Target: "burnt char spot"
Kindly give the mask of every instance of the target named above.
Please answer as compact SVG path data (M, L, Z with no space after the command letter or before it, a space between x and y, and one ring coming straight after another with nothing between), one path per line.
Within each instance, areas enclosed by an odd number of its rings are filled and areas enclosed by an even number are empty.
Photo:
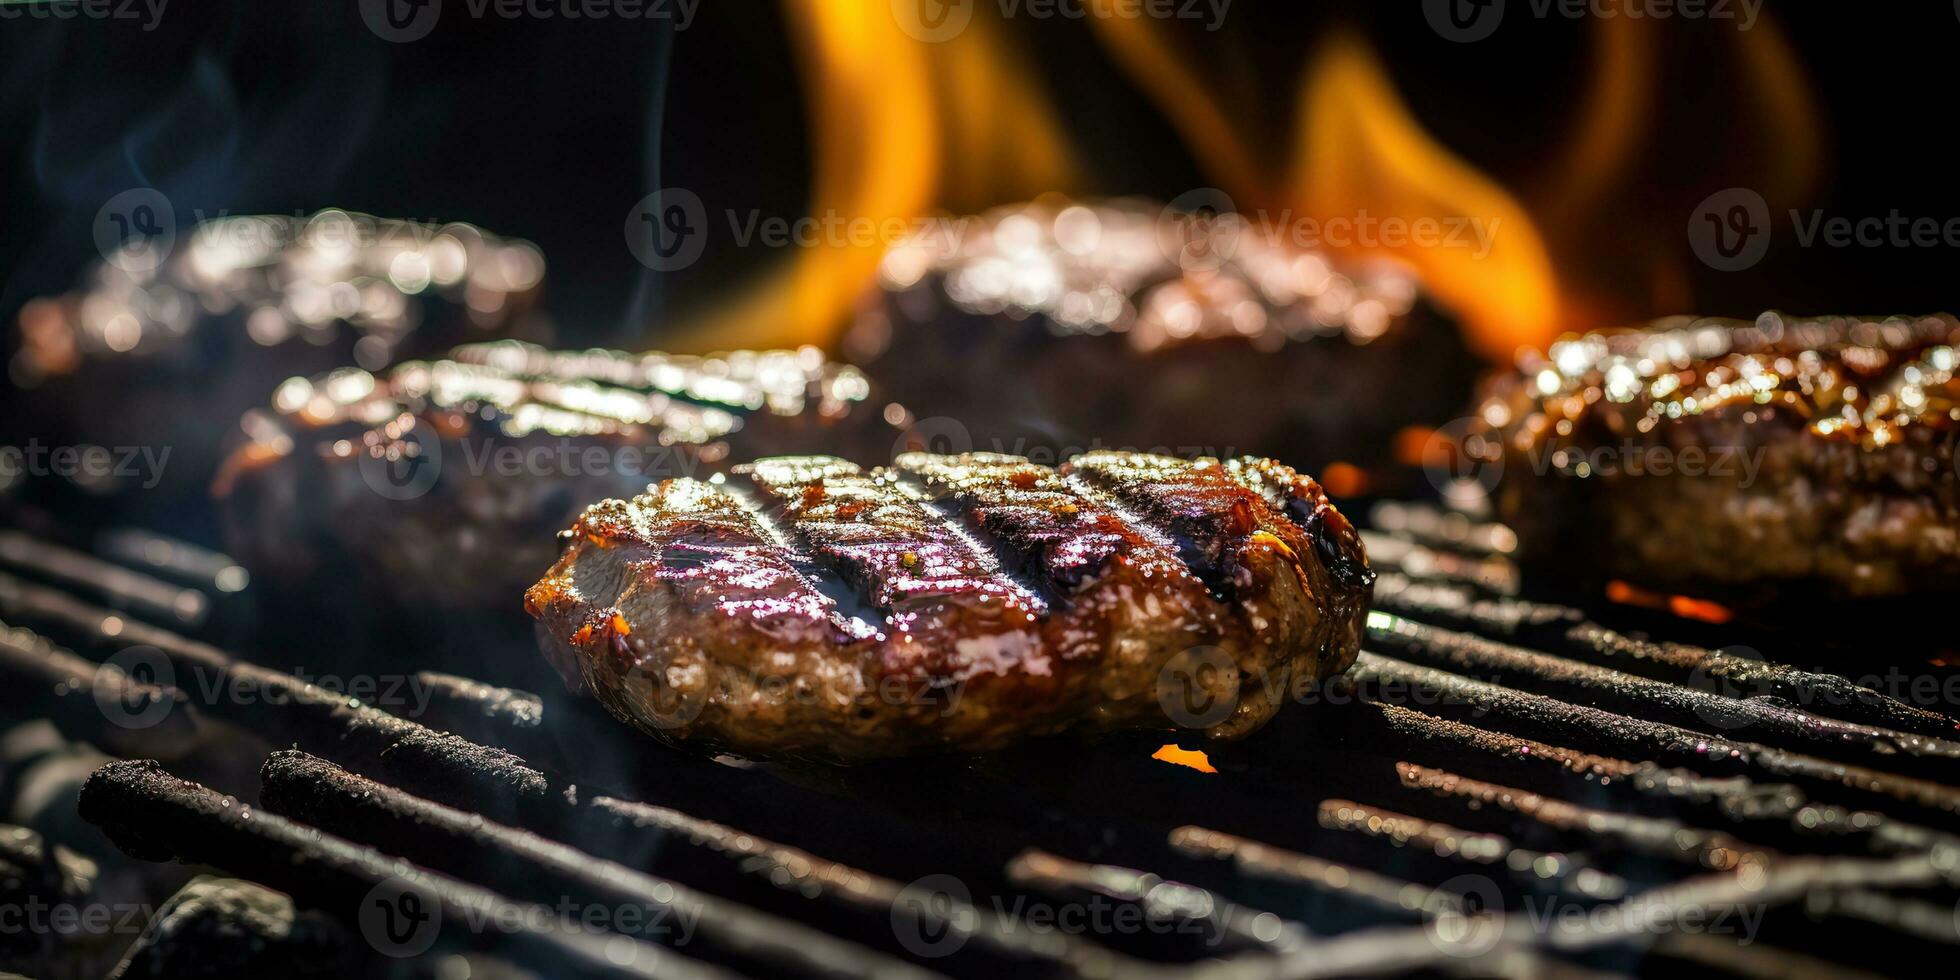
M1378 575L1366 562L1357 532L1342 516L1330 510L1323 510L1316 513L1303 523L1323 564L1339 584L1358 589L1372 587ZM1288 516L1292 517L1292 509L1289 505Z
M1334 508L1317 481L1269 458L1243 457L1226 463L1225 472L1232 481L1256 493L1306 533L1323 565L1339 584L1356 589L1372 588L1377 574L1368 566L1365 550L1358 533L1347 519Z

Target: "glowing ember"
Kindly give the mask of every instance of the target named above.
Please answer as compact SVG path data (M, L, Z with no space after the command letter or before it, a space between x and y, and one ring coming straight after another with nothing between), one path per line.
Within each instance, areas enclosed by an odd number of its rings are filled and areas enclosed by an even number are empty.
M1214 774L1218 771L1210 764L1206 753L1202 751L1184 749L1173 743L1166 743L1153 753L1151 758L1158 761L1190 768L1205 773Z
M1669 595L1640 588L1624 581L1614 580L1605 585L1608 600L1621 604L1666 611L1680 617L1718 624L1727 623L1735 617L1733 611L1719 603L1680 595Z

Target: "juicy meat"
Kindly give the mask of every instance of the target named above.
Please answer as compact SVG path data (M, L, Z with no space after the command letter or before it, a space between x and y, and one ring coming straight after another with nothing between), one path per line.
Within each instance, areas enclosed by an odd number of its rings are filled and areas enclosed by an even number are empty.
M1960 586L1960 479L1955 470L1954 443L1960 435L1960 322L1948 315L1878 320L1850 317L1800 319L1772 312L1752 321L1675 319L1644 329L1571 336L1491 382L1469 447L1500 466L1498 512L1518 529L1524 558L1560 571L1755 604L1791 595L1872 598L1949 593Z
M589 690L617 717L659 736L752 752L843 759L1000 747L1023 737L1073 728L1186 727L1233 739L1259 728L1290 696L1352 663L1373 583L1358 536L1313 480L1268 459L1196 460L1100 451L1076 457L1057 471L1013 456L904 454L891 467L867 471L832 456L767 458L706 480L667 479L636 498L595 504L566 532L563 556L526 596L546 652L571 685Z
M817 441L884 458L892 446L888 432L862 404L870 389L857 370L827 362L813 348L693 357L596 351L558 352L514 341L458 347L446 360L405 362L379 375L351 368L313 379L291 378L276 390L271 408L246 415L243 426L250 440L234 453L217 480L230 546L256 573L299 587L349 573L396 601L419 608L516 610L516 598L557 551L554 538L588 501L636 492L655 480L689 475L736 450L763 454Z
M1118 448L1227 458L1252 449L1318 469L1338 461L1384 471L1369 474L1381 486L1397 433L1410 425L1437 426L1456 416L1472 396L1479 367L1454 326L1424 302L1407 274L1391 267L1336 262L1287 240L1286 232L1222 219L1210 225L1151 203L1123 201L1065 206L1043 200L964 219L956 236L939 227L891 249L881 265L880 286L844 340L844 350L940 440L917 448L941 452L980 450L1015 453L1052 465L1085 448Z
M35 396L0 414L0 443L170 447L162 471L88 477L89 496L122 522L180 524L188 513L201 515L211 477L223 459L231 420L262 403L273 384L290 376L311 376L351 363L375 369L399 359L436 354L461 343L510 337L541 339L548 327L533 315L544 273L544 259L534 246L462 224L434 225L334 211L309 216L231 216L200 223L158 264L118 253L90 269L76 289L64 295L30 301L21 310L20 346L5 369Z

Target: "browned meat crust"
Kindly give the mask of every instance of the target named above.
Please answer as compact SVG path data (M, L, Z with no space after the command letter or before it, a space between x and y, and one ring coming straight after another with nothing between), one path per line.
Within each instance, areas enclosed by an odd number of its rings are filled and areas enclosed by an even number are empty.
M890 251L882 265L880 286L845 339L845 352L916 417L941 420L924 428L939 439L927 451L1004 451L1053 465L1079 451L1104 448L1225 457L1256 450L1307 466L1387 464L1396 433L1411 425L1434 427L1455 416L1473 393L1480 367L1453 325L1422 301L1407 273L1391 266L1341 262L1301 247L1281 229L1204 224L1146 201L1070 204L1043 200L941 225Z
M1475 432L1489 458L1504 460L1496 498L1501 516L1519 529L1524 556L1541 566L1747 603L1793 594L1878 598L1949 592L1960 585L1960 489L1952 453L1960 422L1960 382L1954 374L1960 323L1948 315L1877 320L1848 317L1799 319L1768 312L1754 322L1676 319L1644 329L1569 337L1490 383Z
M250 440L234 453L216 480L231 548L256 572L298 587L348 570L394 599L421 609L515 608L516 598L557 551L554 538L588 501L637 492L652 481L691 474L738 448L747 453L781 452L812 441L860 447L867 456L890 453L890 433L863 404L869 386L856 370L826 362L815 350L748 352L702 358L603 351L556 352L514 341L458 347L447 360L407 362L379 375L352 368L318 378L286 380L269 409L252 412L242 425Z
M1027 736L1073 728L1188 727L1231 739L1258 729L1298 688L1341 671L1353 662L1373 581L1358 537L1312 480L1269 460L1195 461L1128 453L1088 453L1055 470L1002 454L914 455L872 472L832 457L769 458L708 480L668 479L631 501L610 500L589 508L568 533L563 556L526 596L547 654L571 684L591 690L615 716L660 737L763 753L842 759L997 748Z
M77 289L63 296L30 301L20 312L20 349L1 353L9 378L35 395L0 419L0 438L18 444L31 437L56 445L168 447L170 455L152 488L125 474L89 478L91 496L115 494L114 513L178 522L188 505L201 504L212 475L224 457L230 421L263 401L270 387L285 377L314 375L349 363L375 368L406 358L428 356L466 342L512 337L541 340L546 326L530 315L539 297L545 262L534 246L462 224L433 225L327 210L312 216L230 216L201 223L156 267L117 254L94 266Z

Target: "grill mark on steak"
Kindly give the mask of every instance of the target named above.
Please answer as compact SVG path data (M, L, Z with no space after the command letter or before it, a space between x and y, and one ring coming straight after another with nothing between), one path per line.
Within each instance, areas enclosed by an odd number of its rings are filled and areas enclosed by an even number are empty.
M964 541L977 553L990 559L1001 577L1018 589L1039 612L1046 613L1051 597L1023 574L1023 557L995 541L984 526L964 509L943 500L915 478L894 467L886 467L878 472L898 490L939 516L950 532Z
M501 609L555 553L549 538L592 500L632 496L663 477L688 476L737 452L750 457L817 440L846 454L889 446L888 424L863 409L869 385L856 369L826 362L813 350L728 353L704 357L598 350L556 351L514 341L464 345L438 360L405 362L379 373L346 368L314 379L291 378L279 385L268 407L248 413L240 424L248 438L220 473L213 490L224 502L228 537L253 574L301 587L348 568L393 607L469 609L491 598Z
M1234 590L1233 573L1238 545L1255 532L1265 530L1292 546L1287 533L1277 533L1276 522L1264 520L1265 498L1228 478L1216 459L1191 462L1173 457L1121 452L1091 452L1072 458L1063 470L1123 503L1144 523L1166 539L1195 574L1215 591L1227 596Z
M777 514L812 556L851 582L867 602L884 612L886 624L904 632L916 618L957 614L954 608L1000 604L1026 621L1047 611L1044 601L1006 575L992 555L940 511L902 488L888 471L867 473L852 463L832 457L782 457L737 467L773 504Z
M813 587L835 605L839 616L861 625L861 631L867 634L876 633L882 628L884 617L847 578L816 559L797 543L792 531L784 527L780 501L760 499L758 488L744 481L730 481L717 474L712 481L713 485L728 495L746 512L773 545L779 548L785 561L806 578Z
M1190 463L1158 457L1092 456L1080 472L1058 471L1016 457L906 454L890 468L867 471L830 456L764 459L708 481L668 480L635 499L594 505L574 526L558 564L526 595L551 657L579 675L615 715L654 734L756 752L855 758L937 750L981 750L1072 727L1183 726L1231 739L1260 727L1284 702L1283 693L1347 668L1356 654L1370 587L1348 583L1322 565L1308 531L1213 459ZM1303 502L1323 500L1312 481L1276 467L1269 480ZM1227 669L1201 671L1179 667L1193 651L1224 659ZM1228 714L1193 720L1172 704L1225 704ZM1162 687L1181 681L1204 690L1167 702ZM873 608L863 623L845 614L860 598ZM1172 545L1166 526L1179 536L1217 538Z
M1027 576L1048 595L1060 601L1123 555L1148 574L1162 573L1168 578L1190 574L1183 564L1154 531L1069 483L1052 469L1018 457L994 454L969 454L958 459L921 453L900 455L895 466L968 515L995 546L996 553Z

